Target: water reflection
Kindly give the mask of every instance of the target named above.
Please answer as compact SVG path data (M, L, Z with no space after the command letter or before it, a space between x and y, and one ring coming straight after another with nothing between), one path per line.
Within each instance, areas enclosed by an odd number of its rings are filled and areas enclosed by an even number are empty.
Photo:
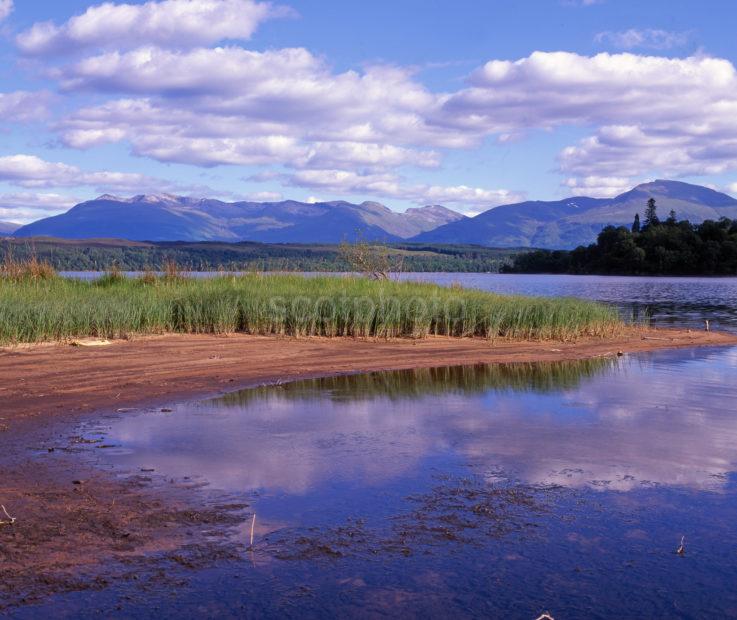
M532 484L558 484L574 488L624 491L661 485L719 491L737 462L737 388L733 381L737 367L737 348L669 352L581 362L445 368L320 379L250 390L203 403L179 405L172 413L153 412L114 420L107 439L124 447L108 457L120 463L154 468L165 476L202 475L213 487L229 490L352 497L363 490L422 479L429 466L447 472L469 467L491 479L506 479Z

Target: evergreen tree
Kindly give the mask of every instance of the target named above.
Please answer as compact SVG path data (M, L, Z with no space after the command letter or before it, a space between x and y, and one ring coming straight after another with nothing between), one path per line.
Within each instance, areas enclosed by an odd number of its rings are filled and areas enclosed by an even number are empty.
M634 234L640 232L641 227L640 222L640 218L639 213L636 213L635 216L634 221L631 228L631 232Z
M659 225L660 222L657 215L657 211L656 202L654 198L650 198L647 203L647 207L645 213L645 225L648 227L655 226Z
M667 222L670 225L674 225L677 223L677 219L675 210L671 209Z

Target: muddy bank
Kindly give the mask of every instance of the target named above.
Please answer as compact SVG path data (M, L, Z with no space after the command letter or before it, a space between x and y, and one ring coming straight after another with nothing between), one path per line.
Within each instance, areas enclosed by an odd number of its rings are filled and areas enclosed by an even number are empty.
M169 401L214 394L267 382L344 373L483 363L551 361L569 360L671 348L737 344L737 335L679 330L633 330L611 339L580 339L575 342L513 342L435 337L419 340L387 340L308 338L303 339L236 335L169 335L120 341L101 347L74 347L62 344L36 345L0 348L0 398L3 404L0 416L0 431L6 432L52 414L59 415Z

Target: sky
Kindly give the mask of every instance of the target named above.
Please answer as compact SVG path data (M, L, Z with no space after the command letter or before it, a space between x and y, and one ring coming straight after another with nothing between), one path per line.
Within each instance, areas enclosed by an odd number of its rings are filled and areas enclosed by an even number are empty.
M655 177L678 179L737 194L737 48L734 44L737 2L730 0L288 0L159 0L120 2L0 0L0 220L24 223L61 212L100 194L168 193L231 200L378 201L396 210L437 203L467 214L522 200L553 200L573 195L612 196Z

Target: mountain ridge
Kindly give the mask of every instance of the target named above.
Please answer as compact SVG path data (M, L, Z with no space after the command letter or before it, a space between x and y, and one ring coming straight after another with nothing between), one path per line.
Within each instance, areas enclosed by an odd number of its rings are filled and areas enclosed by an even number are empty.
M106 194L74 206L64 214L49 217L19 228L13 234L18 237L47 236L73 239L88 238L119 238L137 241L252 241L266 243L333 243L360 238L368 241L467 244L504 248L532 247L558 249L568 249L593 242L606 225L630 225L636 212L642 216L648 198L655 198L663 219L673 208L679 218L698 223L706 219L737 218L737 199L707 187L677 181L658 179L637 186L612 198L576 196L553 201L527 201L495 207L470 218L440 205L428 205L397 212L378 202L368 201L356 204L341 200L311 203L288 200L273 202L229 202L208 198L197 198L167 194L141 194L126 198Z
M227 241L247 240L268 243L303 243L339 242L360 237L369 241L401 241L437 226L465 218L462 214L437 205L409 209L404 213L395 212L380 203L368 201L358 204L341 201L307 203L291 200L275 202L227 202L215 199L186 197L167 194L141 194L127 198L104 194L98 198L80 203L65 213L40 220L22 227L14 233L16 237L47 236L70 238L122 238L140 241L198 240Z
M415 236L411 241L430 243L471 243L492 247L532 247L556 249L569 249L594 242L599 232L607 225L631 225L636 212L642 217L648 198L655 198L661 217L665 218L672 208L679 219L687 219L694 223L722 217L737 218L737 199L712 189L678 181L657 179L637 186L612 198L572 197L557 201L530 201L497 207L464 221L450 223Z

